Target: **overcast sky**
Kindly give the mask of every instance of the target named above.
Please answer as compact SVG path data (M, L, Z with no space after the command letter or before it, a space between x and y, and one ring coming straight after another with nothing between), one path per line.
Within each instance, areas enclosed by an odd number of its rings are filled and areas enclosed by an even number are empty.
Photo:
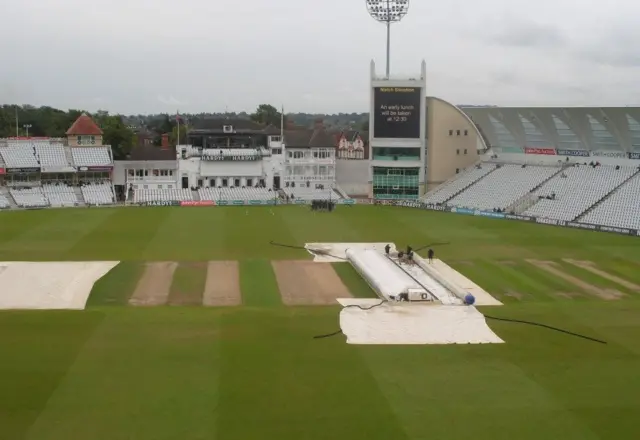
M2 15L0 37L0 103L22 103L123 113L223 111L251 111L260 103L284 104L285 111L328 112L368 111L369 60L375 59L381 75L385 68L385 27L371 19L362 0L0 0ZM440 0L412 0L408 16L392 28L392 75L419 74L421 59L427 60L427 93L458 104L532 105L640 105L640 3L629 0Z

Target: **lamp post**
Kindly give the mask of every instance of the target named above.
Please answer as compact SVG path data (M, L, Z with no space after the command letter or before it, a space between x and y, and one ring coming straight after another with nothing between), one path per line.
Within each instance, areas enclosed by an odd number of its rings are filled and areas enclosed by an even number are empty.
M391 30L391 24L401 21L408 12L410 0L365 0L368 13L377 21L385 24L387 32L386 59L386 78L389 79L390 75L390 52Z
M32 126L32 124L24 124L23 127L26 131L26 137L29 137L29 130Z

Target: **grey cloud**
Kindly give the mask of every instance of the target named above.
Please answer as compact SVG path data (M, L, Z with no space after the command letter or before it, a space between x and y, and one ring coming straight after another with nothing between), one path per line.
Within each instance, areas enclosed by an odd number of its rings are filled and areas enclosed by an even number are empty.
M503 28L489 35L489 40L500 45L519 47L558 48L566 44L567 40L561 29L555 25L546 23L538 23L521 19L516 21L507 20Z
M368 111L369 60L374 58L381 74L385 63L385 28L370 18L362 0L279 0L275 3L258 0L182 0L178 9L174 0L92 0L93 8L84 8L85 0L42 0L3 1L3 24L0 28L0 52L9 62L0 66L0 101L128 113L179 111L250 111L263 102L284 106L288 111L341 112ZM640 14L640 6L630 0L536 0L482 0L449 0L445 2L413 1L406 19L392 27L392 74L411 77L419 72L421 59L426 59L428 71L427 93L453 102L519 105L553 103L566 105L607 103L623 105L640 93L640 86L628 66L640 66L640 56L632 44L640 38L633 19ZM12 44L17 34L21 44Z

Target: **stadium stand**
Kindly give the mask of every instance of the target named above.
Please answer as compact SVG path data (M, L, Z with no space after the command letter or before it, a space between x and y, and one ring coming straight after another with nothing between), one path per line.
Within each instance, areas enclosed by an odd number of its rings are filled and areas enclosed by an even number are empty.
M64 146L60 143L50 143L47 141L37 141L33 143L36 155L39 160L43 172L73 172L76 170L68 163L64 148Z
M80 167L103 166L112 166L113 162L111 156L107 147L72 147L71 150L72 156L75 166Z
M115 203L115 197L111 183L103 182L92 182L94 183L84 184L81 188L83 198L88 205L109 205Z
M33 188L10 189L10 193L13 198L18 206L24 208L28 208L45 207L49 206L49 202L43 193L41 187L31 187Z
M186 201L193 200L192 191L188 189L139 189L134 191L134 202L136 203L156 201Z
M503 165L480 180L450 200L447 204L453 206L490 211L494 209L505 209L560 171L558 167L521 166L517 165Z
M74 191L74 188L61 183L57 184L44 184L42 188L44 194L52 207L67 207L78 206L79 202Z
M7 168L40 168L40 165L35 155L33 146L30 144L22 144L8 143L6 147L0 148L0 156L1 154Z
M249 188L200 188L198 192L201 200L210 200L214 201L221 200L271 200L278 197L276 193L265 188L247 187Z
M0 209L6 209L11 207L10 203L6 197L2 194L0 194Z
M435 204L443 203L447 201L494 170L496 169L496 164L480 164L457 175L455 179L444 183L437 188L432 192L428 193L424 199L425 202Z
M640 172L639 172L616 190L608 197L598 204L590 211L577 220L581 222L624 228L640 229Z
M569 221L575 220L579 216L634 174L636 169L629 167L621 167L617 169L612 166L582 166L568 167L547 182L534 192L535 197L541 197L535 204L522 213L525 215ZM553 194L555 194L555 199L546 199Z

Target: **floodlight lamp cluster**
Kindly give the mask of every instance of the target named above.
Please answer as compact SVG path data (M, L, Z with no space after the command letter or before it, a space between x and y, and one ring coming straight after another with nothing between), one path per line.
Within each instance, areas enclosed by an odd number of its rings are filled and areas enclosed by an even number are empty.
M399 22L408 12L410 0L365 0L368 12L377 21L386 23Z

